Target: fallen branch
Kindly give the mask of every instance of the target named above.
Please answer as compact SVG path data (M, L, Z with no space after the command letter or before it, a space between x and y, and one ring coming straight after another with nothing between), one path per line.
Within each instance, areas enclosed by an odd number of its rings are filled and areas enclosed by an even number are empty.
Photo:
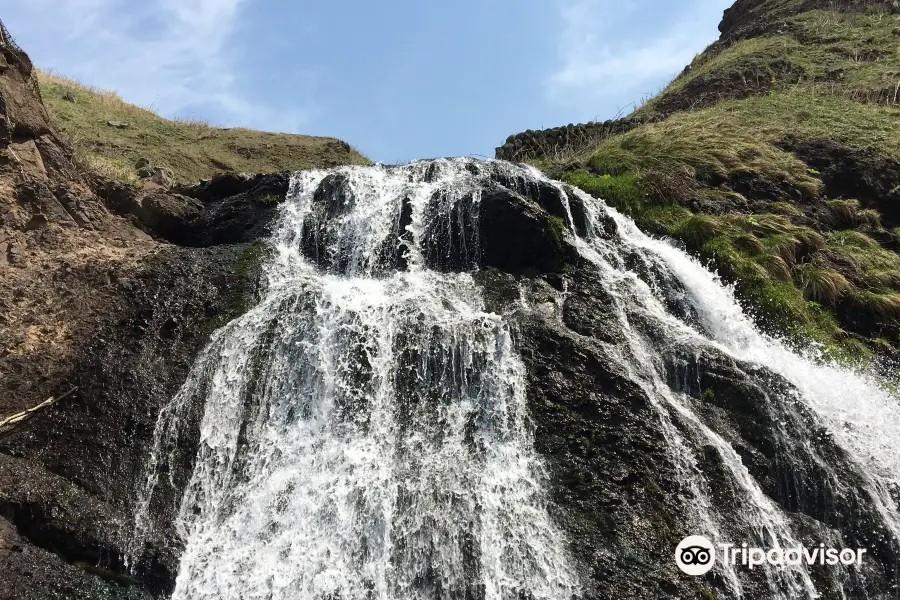
M58 402L74 393L79 388L75 387L65 393L57 397L52 397L37 405L24 411L12 415L3 419L0 423L0 429L10 426L18 424L31 417L37 412L50 407Z

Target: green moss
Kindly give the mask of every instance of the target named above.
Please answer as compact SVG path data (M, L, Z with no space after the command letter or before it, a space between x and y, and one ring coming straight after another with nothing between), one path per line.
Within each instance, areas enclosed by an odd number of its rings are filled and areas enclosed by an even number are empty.
M240 277L245 278L258 276L262 258L264 257L266 249L262 242L255 242L246 246L235 263L235 273Z
M544 266L555 272L566 272L568 266L565 262L564 255L564 250L565 238L568 230L565 222L562 218L555 216L550 216L547 220L547 232L554 250L554 255L552 261ZM536 269L532 272L530 268L523 273L535 276L539 273Z
M764 282L768 282L770 278L768 271L762 265L734 247L726 237L719 237L704 244L700 252L701 256L710 259L714 264L719 274L729 281L736 282L739 291L749 286Z
M811 321L809 313L808 304L800 292L794 285L784 282L760 282L756 284L746 285L744 294L755 310L757 318L771 331L789 331L797 327L804 327L810 325Z
M634 216L636 222L641 228L653 233L668 235L672 235L682 226L684 222L691 218L693 214L687 209L681 206L675 205L664 205L660 206L652 206L640 213Z
M583 170L565 173L562 177L564 181L581 189L593 196L604 200L616 208L631 214L641 211L646 207L646 193L642 190L636 174L632 172L593 174Z
M261 273L261 264L266 252L266 246L261 242L256 242L246 246L236 258L233 267L235 277L219 288L219 293L224 296L222 303L222 309L205 320L201 325L201 330L206 336L222 327L232 320L248 311L253 305L256 300L255 294Z
M279 204L285 200L285 198L283 195L271 194L265 194L256 199L256 201L262 204L269 206L274 206Z
M550 216L547 221L548 233L551 240L558 250L561 250L563 246L567 229L565 222L562 218L555 216Z
M701 599L706 600L717 600L718 597L714 591L706 587L702 587L700 590Z

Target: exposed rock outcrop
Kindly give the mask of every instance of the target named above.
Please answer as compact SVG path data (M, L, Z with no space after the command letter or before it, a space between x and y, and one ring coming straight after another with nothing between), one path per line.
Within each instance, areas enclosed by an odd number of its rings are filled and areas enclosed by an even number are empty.
M861 11L876 9L900 15L900 2L896 0L801 0L789 2L780 2L776 0L737 0L733 5L725 10L719 29L721 34L720 43L727 44L743 39L774 33L783 33L787 31L783 23L785 17L802 12L817 9L835 11Z
M0 430L0 598L11 600L145 598L170 588L177 559L163 548L138 567L137 578L124 567L132 519L133 491L159 409L177 389L193 357L213 329L245 309L257 284L258 247L236 243L250 237L217 210L220 197L200 194L208 203L188 195L133 187L80 171L65 140L51 126L34 83L31 64L25 53L0 39L0 416L12 415L74 388L75 392L23 422ZM254 219L254 210L270 212L270 205L257 207L247 199L240 218ZM229 245L210 249L198 247L221 242ZM172 240L198 248L171 245ZM275 177L286 186L286 176Z
M552 156L558 153L573 152L591 147L609 136L625 133L636 127L661 118L656 116L645 118L629 118L564 126L535 131L531 130L509 136L503 145L497 148L495 154L496 158L511 161L523 161L539 157Z

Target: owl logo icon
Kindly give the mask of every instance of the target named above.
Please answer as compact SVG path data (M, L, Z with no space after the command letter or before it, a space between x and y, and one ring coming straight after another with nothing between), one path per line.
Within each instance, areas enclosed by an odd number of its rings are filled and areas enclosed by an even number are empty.
M675 561L680 570L689 575L697 576L704 575L712 569L716 558L714 546L710 540L703 536L689 536L680 542L677 547L675 553Z

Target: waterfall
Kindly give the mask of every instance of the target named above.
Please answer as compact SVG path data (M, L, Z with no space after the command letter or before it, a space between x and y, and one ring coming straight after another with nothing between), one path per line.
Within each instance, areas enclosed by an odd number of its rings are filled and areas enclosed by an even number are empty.
M166 473L174 489L175 453L187 434L190 410L199 403L197 453L177 505L176 529L184 545L173 598L181 599L452 600L563 600L591 596L585 557L573 556L550 491L553 475L535 447L525 367L518 350L516 318L536 311L523 288L513 314L491 312L473 275L482 261L478 206L486 189L500 184L528 196L541 184L558 190L570 242L613 299L615 322L625 341L610 348L611 361L649 397L686 499L685 535L698 532L718 539L753 540L768 548L797 546L801 537L796 519L762 488L729 440L700 404L691 379L706 352L749 366L743 376L756 383L777 428L779 450L818 469L824 489L849 490L878 516L878 534L893 548L900 534L900 519L890 493L900 472L898 399L875 380L805 356L757 330L725 285L696 261L667 242L643 235L632 222L599 200L549 180L533 168L497 161L441 159L400 166L345 167L296 173L269 244L263 295L255 308L214 333L175 399L161 412L136 512L135 549L152 526L151 509ZM722 589L735 598L747 597L762 584L767 599L819 598L819 585L804 566L764 569L758 582L732 566L716 565ZM853 469L853 481L813 444L792 439L811 420L824 429ZM701 449L713 449L741 511L720 508L700 457ZM835 568L834 588L859 584L862 574ZM782 397L760 377L782 377L792 388ZM617 233L603 234L611 219Z
M439 174L429 173L427 163L397 169L349 168L335 188L327 188L328 172L302 172L294 180L273 241L275 255L268 266L266 293L257 307L216 334L170 408L161 418L157 439L162 442L186 401L199 396L205 398L199 456L181 503L178 524L186 543L174 598L405 598L516 598L525 590L535 599L568 598L579 589L561 533L548 516L544 468L532 448L523 372L506 322L485 311L471 274L435 272L424 265L426 250L419 240L427 227L449 226L456 199L472 191L463 162L446 162ZM385 272L384 243L392 248L401 240L396 221L406 208L411 211L404 271ZM327 239L317 260L307 260L299 248ZM315 210L327 202L328 221L316 221Z

